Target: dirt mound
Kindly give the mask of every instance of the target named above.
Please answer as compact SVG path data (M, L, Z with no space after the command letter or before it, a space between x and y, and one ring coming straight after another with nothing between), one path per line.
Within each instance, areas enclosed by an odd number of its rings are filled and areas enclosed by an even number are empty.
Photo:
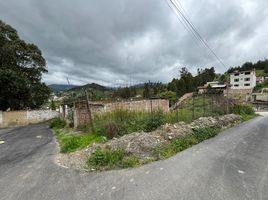
M193 133L194 128L195 129L208 127L213 128L219 128L226 127L241 121L240 117L237 115L231 114L218 117L202 117L194 121L190 125L183 122L172 124L166 124L160 127L156 130L151 132L145 132L135 133L129 134L119 138L115 138L109 141L104 144L95 144L82 151L75 152L71 154L63 155L62 158L58 158L60 164L69 167L79 168L80 169L84 167L85 165L86 158L96 151L97 147L113 150L124 150L128 154L136 157L140 159L150 159L154 157L154 152L155 148L159 145L163 145L168 144L179 137L189 134Z
M240 116L233 114L228 114L230 115L226 115L217 117L202 117L192 122L191 125L193 129L209 127L212 128L221 128L237 122L241 121L241 120Z

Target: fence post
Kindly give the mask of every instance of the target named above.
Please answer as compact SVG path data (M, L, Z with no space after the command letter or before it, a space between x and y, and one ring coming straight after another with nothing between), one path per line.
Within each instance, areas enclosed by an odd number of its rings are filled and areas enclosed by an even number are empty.
M179 118L178 114L179 110L178 112L179 106L176 110L176 121L179 122Z
M205 109L206 111L205 106L205 93L203 93L203 117L205 117L205 111L206 113Z
M192 102L193 100L192 111L192 120L194 120L195 116L195 100L194 91L193 93L193 98Z
M86 90L85 89L86 100L87 104L86 102L89 117L90 123L90 125L93 131L94 131L94 127L92 114L89 102L89 98Z
M213 92L211 95L211 115L213 115L214 108L214 104L213 106L214 103L213 98Z

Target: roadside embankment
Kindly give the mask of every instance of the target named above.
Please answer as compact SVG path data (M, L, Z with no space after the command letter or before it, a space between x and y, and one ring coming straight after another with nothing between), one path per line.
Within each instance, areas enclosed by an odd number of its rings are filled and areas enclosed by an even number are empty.
M117 138L115 138L104 143L95 143L82 150L67 154L61 154L57 155L56 160L62 166L80 169L85 169L93 171L98 170L118 169L121 168L133 167L148 163L157 160L167 158L191 146L217 135L221 130L241 122L240 115L231 114L215 117L202 117L189 124L182 122L171 124L165 124L154 131L150 132L139 132L130 134Z

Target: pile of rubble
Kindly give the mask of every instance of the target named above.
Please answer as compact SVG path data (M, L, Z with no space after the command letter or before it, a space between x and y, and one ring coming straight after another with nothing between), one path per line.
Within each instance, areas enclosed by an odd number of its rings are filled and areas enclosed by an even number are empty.
M107 148L112 150L123 149L127 154L135 156L139 158L145 159L152 158L154 149L158 145L162 145L168 143L172 140L187 134L192 133L192 127L189 125L181 122L172 125L170 124L166 124L162 126L158 129L152 132L145 132L135 133L129 134L119 138L115 138L112 140L102 145L95 145L87 149L88 154L94 152L97 147Z
M183 122L172 124L166 124L160 127L156 130L151 132L145 132L135 133L129 134L119 138L115 138L109 141L104 144L95 144L82 151L75 152L68 156L62 157L64 161L59 161L62 165L70 167L79 168L83 168L81 160L85 161L88 156L95 152L98 147L113 150L124 150L128 154L136 157L140 159L149 159L154 158L154 151L157 146L162 145L168 144L172 141L182 136L193 133L194 128L195 129L208 127L213 128L222 128L227 127L241 121L240 117L237 115L231 114L218 117L202 117L194 121L190 125ZM79 158L74 158L78 156Z
M181 122L174 124L166 124L162 126L156 130L151 132L145 132L135 133L129 134L119 138L115 138L112 140L104 144L100 144L94 145L86 150L89 155L95 151L97 147L108 148L106 149L115 150L122 149L128 154L143 159L148 159L153 158L154 149L159 145L164 145L169 143L173 140L177 139L179 137L189 134L193 133L193 129L209 127L212 128L220 128L225 127L238 122L241 120L239 116L232 114L228 115L217 117L202 117L196 120L190 124L188 124Z
M192 122L191 125L193 129L209 127L212 128L219 128L226 127L226 126L234 124L241 121L241 120L240 116L233 114L228 114L230 115L226 115L215 117L202 117Z

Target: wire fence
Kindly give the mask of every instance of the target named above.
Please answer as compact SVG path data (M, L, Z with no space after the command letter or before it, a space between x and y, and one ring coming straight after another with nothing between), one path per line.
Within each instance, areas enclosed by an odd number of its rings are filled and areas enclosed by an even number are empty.
M193 93L192 97L186 100L180 104L174 112L176 113L177 117L177 121L192 121L196 119L201 117L216 116L225 114L229 113L229 111L231 103L222 93L208 93L210 94L205 93L203 94Z

